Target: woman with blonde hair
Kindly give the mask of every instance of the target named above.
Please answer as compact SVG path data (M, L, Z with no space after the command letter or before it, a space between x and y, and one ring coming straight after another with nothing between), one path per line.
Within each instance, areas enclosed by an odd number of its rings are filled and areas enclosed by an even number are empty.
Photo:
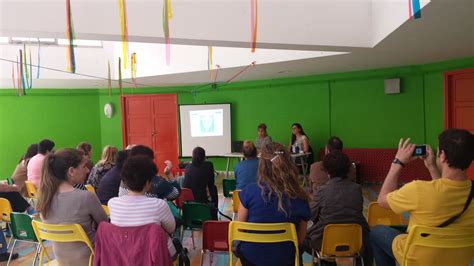
M237 220L242 222L265 223L275 223L290 222L296 225L299 242L302 242L306 233L307 222L310 218L309 197L299 184L298 171L287 149L282 145L278 143L271 143L262 147L259 165L258 174L259 178L257 182L246 186L239 194L241 202L238 214ZM243 265L294 265L295 251L293 244L289 242L266 244L242 242L237 247L236 254L240 259ZM261 254L271 254L271 256L261 256Z
M101 160L93 167L90 173L88 178L87 183L91 185L97 190L101 181L103 177L108 171L114 167L115 163L115 158L118 151L116 147L111 146L107 145L108 146L105 146L102 152Z
M79 190L74 188L74 185L84 180L87 170L86 166L87 160L79 150L66 148L50 154L45 158L41 178L41 184L38 198L37 209L40 213L43 222L49 224L80 224L84 229L92 243L94 243L95 237L95 226L102 221L107 221L108 217L102 208L97 196L86 190ZM53 250L59 265L88 265L90 253L89 248L83 243L78 242L70 243L53 242Z

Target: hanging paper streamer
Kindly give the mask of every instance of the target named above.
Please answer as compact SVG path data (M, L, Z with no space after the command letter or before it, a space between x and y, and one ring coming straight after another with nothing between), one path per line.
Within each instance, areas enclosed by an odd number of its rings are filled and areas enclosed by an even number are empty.
M409 0L409 14L410 18L418 19L421 18L421 9L420 0Z
M127 23L126 8L126 4L125 0L119 0L120 9L121 27L121 33L123 54L124 62L124 69L128 68L127 67L128 49L128 28Z
M226 81L226 83L229 83L230 82L241 74L249 68L249 67L254 66L256 65L256 61L253 61L253 62L245 67L235 75L233 77Z
M208 46L208 69L210 73L210 80L212 80L212 64L213 66L212 59L212 46Z
M165 37L166 60L166 64L170 66L170 37L169 24L169 20L173 18L172 17L171 0L163 0L163 30Z
M251 0L251 41L252 45L251 48L251 52L254 53L256 49L257 34L258 14L258 0Z
M32 60L31 51L31 47L29 47L29 61L30 59L29 68L30 68L29 73L30 74L29 77L29 82L28 89L31 89L32 87L33 74L32 69Z
M24 44L23 54L24 62L24 70L26 85L27 88L30 88L29 79L29 75L28 66L26 50L26 45Z
M15 91L16 89L16 82L14 73L15 71L14 67L14 63L12 61L12 75L13 87Z
M37 57L38 55L37 60L37 74L36 79L39 79L40 75L40 41L38 41L38 53Z
M110 67L110 63L108 60L108 81L107 79L108 85L108 96L111 96L111 76Z
M25 80L23 68L23 52L20 48L19 52L20 54L20 65L21 81L21 86L23 94L24 95L26 95L25 84Z
M121 65L121 58L119 57L118 69L119 79L119 85L120 95L124 94L123 93L122 88L122 80Z
M69 46L67 50L68 65L68 69L71 73L75 73L76 71L75 61L74 46L75 33L74 32L73 22L71 10L70 0L66 0L66 17L67 21L66 36L69 42Z
M214 78L214 82L215 84L218 76L218 74L220 67L220 65L216 65L217 69L216 68L216 73Z
M17 58L17 69L18 85L18 96L21 96L21 65L20 65L18 57ZM20 53L21 55L21 52Z
M417 19L421 18L421 9L420 0L415 0L411 1L413 2L413 15L415 19Z
M136 53L132 53L131 58L131 75L132 81L134 84L135 89L137 87L136 82Z

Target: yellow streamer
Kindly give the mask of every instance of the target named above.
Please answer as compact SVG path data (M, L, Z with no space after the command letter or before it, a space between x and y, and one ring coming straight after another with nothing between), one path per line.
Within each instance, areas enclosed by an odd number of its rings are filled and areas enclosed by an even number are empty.
M125 0L119 0L120 9L121 25L121 29L123 49L123 63L124 69L127 69L128 48L128 33L127 26L126 11L126 7Z
M171 4L171 0L166 0L167 8L167 15L168 19L172 19L173 16L172 11Z

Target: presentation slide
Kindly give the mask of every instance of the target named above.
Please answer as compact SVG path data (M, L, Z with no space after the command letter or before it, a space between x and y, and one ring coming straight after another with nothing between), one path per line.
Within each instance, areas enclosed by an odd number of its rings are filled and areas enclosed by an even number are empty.
M181 154L185 157L192 156L192 150L198 146L203 147L206 151L206 156L219 156L231 152L231 113L230 104L208 104L204 105L179 105L180 115L181 149Z

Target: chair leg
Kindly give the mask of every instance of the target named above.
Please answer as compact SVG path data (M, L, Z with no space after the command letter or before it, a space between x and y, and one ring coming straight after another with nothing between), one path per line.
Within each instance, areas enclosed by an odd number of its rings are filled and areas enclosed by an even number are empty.
M34 256L33 264L31 265L35 266L37 260L41 249L41 245L38 243L36 247L35 258Z
M194 232L195 231L191 230L191 236L193 245L193 249L197 248L195 247Z
M210 264L208 265L212 266L213 262L213 254L211 251L210 256Z
M11 228L10 223L7 223L7 227L10 233L10 239L7 245L7 249L9 249L12 241L13 239L12 231Z
M12 257L15 245L17 241L17 240L16 238L13 242L10 253L9 258L7 264L7 266L9 265Z
M201 253L200 266L203 266L203 261L205 252L204 254L204 250L201 250Z

